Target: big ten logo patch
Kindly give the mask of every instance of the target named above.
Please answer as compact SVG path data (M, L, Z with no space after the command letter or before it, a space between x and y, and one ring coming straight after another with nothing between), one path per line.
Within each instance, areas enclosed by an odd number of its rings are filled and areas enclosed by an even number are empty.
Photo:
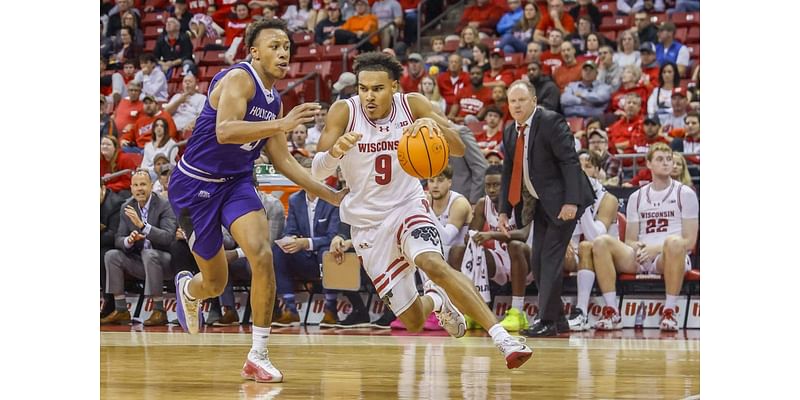
M369 303L369 314L371 321L374 321L381 317L388 309L385 304L377 295L373 295ZM369 297L365 294L362 294L362 298Z
M661 297L656 298L640 297L631 298L627 297L624 300L620 309L624 328L632 328L635 324L636 313L642 308L644 312L643 328L658 328L660 325L661 314L664 307L665 298ZM680 328L682 328L685 320L685 307L687 299L686 296L678 296L677 305L677 314L675 317L678 322Z
M601 295L595 297L591 297L586 312L590 326L594 326L595 323L601 318L602 314L602 308L606 305L604 300ZM619 297L617 297L615 305L619 305Z
M689 303L688 310L688 317L686 321L686 328L699 329L700 327L700 298L692 298Z

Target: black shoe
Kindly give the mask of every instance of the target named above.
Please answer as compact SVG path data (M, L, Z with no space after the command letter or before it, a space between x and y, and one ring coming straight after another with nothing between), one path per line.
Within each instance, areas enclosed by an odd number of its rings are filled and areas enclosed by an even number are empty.
M371 325L376 328L383 329L391 329L390 325L392 321L396 318L394 314L390 312L386 312L377 320L371 323Z
M371 327L369 314L365 309L360 311L354 311L349 314L344 320L335 325L340 328L362 328Z
M555 325L556 325L556 329L558 333L569 332L570 330L569 323L566 317L562 315L563 316L560 316Z
M553 323L540 323L534 324L531 328L522 330L521 329L520 334L529 337L551 337L559 335L555 324Z

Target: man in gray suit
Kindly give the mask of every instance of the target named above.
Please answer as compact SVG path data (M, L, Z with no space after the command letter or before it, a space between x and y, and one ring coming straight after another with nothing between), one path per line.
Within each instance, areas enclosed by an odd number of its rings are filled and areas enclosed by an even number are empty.
M115 249L107 251L105 258L107 283L106 291L114 296L115 310L106 317L101 319L101 324L128 324L132 318L127 308L124 292L124 277L126 272L134 277L145 280L145 295L153 301L154 310L150 317L143 324L147 326L167 324L167 320L163 304L163 280L172 278L172 272L170 268L170 245L175 239L177 224L176 218L168 202L152 192L152 181L147 169L138 169L134 172L131 182L132 197L121 206L120 219L115 241Z
M479 147L472 132L468 127L461 125L456 125L457 130L465 147L465 153L463 157L458 157L450 156L449 163L453 169L452 190L462 194L468 199L471 204L476 204L479 199L484 196L484 177L488 164Z

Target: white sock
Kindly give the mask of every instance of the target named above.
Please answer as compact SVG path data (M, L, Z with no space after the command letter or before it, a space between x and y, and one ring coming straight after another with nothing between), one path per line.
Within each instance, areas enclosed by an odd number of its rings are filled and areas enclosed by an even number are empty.
M678 296L672 295L668 295L667 293L666 298L666 302L664 308L665 309L674 309L676 305Z
M603 294L603 297L607 306L612 307L615 311L619 312L618 311L616 300L616 292L614 291L612 292L608 292Z
M440 312L443 304L443 300L441 296L438 292L431 290L429 291L424 294L432 299L433 303L433 311L436 312Z
M588 308L589 296L595 280L595 272L590 270L582 269L577 272L577 282L578 294L576 307L581 309L585 315L588 315Z
M512 308L514 308L521 312L523 312L524 302L524 296L512 296Z
M503 341L506 337L510 337L509 333L499 323L492 326L488 331L495 343L499 343Z
M253 325L252 328L252 344L251 351L262 353L266 352L268 339L271 331L271 327L260 327Z
M196 301L197 299L189 293L189 285L188 283L184 286L183 291L184 295L188 298L189 301Z

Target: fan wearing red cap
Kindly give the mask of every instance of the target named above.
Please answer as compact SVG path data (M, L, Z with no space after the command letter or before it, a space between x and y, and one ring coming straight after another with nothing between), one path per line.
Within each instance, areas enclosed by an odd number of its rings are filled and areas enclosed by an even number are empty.
M491 52L489 62L490 66L490 70L485 72L483 78L483 82L484 86L491 87L502 85L507 87L511 85L515 79L514 72L512 69L504 69L505 57L504 51L498 48L494 48Z

